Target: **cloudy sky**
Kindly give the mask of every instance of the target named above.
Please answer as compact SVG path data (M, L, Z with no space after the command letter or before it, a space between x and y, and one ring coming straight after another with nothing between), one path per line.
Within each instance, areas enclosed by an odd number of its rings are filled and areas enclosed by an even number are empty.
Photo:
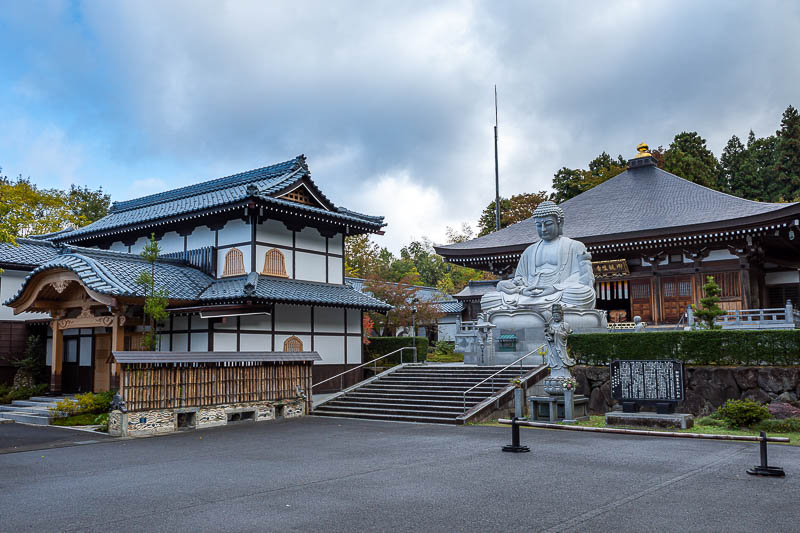
M446 227L474 221L494 195L493 140L493 84L499 95L501 195L548 190L554 172L562 166L581 167L601 151L632 156L639 141L667 145L678 131L699 131L717 156L732 133L744 138L752 128L758 136L773 134L787 105L800 107L800 2L653 2L488 2L206 1L24 2L0 0L0 165L7 176L25 175L41 186L66 187L73 183L100 188L123 200L306 155L315 180L335 203L367 213L387 216L387 234L375 240L395 251L412 239L425 236L443 243Z

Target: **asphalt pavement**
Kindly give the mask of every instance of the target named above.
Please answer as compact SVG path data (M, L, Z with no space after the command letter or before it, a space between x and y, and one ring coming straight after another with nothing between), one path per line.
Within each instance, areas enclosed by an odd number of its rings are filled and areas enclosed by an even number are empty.
M464 427L307 417L303 419L238 425L148 438L103 440L93 443L0 454L0 531L448 531L799 531L800 447L769 445L770 463L786 469L786 478L755 478L744 471L759 461L758 444L522 429L522 442L531 447L531 454L501 453L501 446L510 442L510 429L475 426ZM0 425L0 443L4 432L9 425Z

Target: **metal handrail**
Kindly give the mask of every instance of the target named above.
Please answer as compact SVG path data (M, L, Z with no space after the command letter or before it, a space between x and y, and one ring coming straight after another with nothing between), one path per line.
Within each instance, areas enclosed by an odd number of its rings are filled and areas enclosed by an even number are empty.
M522 360L532 355L540 350L541 348L546 347L544 343L530 352L499 370L465 391L462 395L462 407L465 413L466 411L466 395L468 393L492 378L506 370L517 363L520 363L520 371L522 374ZM494 393L494 381L492 381L492 393Z
M381 360L398 352L400 352L400 364L403 364L403 350L412 350L414 353L413 362L417 363L417 349L414 347L404 347L393 351L366 363L365 363L317 383L312 385L311 389L317 386L337 378L340 378L340 389L343 389L343 376L348 373L359 369L370 364L374 364L375 371L377 374L377 361Z

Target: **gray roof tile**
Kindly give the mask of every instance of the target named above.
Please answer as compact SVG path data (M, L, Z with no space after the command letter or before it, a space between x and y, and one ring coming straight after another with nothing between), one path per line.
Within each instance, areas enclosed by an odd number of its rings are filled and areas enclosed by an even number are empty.
M0 244L0 267L10 268L16 266L31 268L35 267L53 258L59 253L58 248L48 241L25 239L16 239L17 247L10 243L4 243Z
M577 239L592 238L644 231L729 221L749 216L774 212L796 204L767 203L751 201L706 188L651 165L628 170L597 186L560 204L565 214L564 236ZM443 255L453 252L520 246L526 246L539 240L533 217L498 231L463 243L436 246L437 252Z

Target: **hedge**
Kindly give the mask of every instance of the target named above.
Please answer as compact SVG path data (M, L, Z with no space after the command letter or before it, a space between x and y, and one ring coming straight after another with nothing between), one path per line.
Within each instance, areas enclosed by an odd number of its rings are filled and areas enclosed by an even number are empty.
M412 347L412 337L369 337L370 344L365 346L365 362L366 362L404 347ZM426 360L428 348L428 341L426 337L422 336L416 336L417 357L417 361L422 362ZM381 363L399 364L401 353L399 352L381 361ZM410 350L404 350L402 353L403 362L413 362L413 352Z
M763 365L788 366L800 364L800 330L708 330L704 331L674 331L637 333L577 334L570 336L568 343L569 351L579 364L604 365L616 359L678 359L688 364L707 365Z

